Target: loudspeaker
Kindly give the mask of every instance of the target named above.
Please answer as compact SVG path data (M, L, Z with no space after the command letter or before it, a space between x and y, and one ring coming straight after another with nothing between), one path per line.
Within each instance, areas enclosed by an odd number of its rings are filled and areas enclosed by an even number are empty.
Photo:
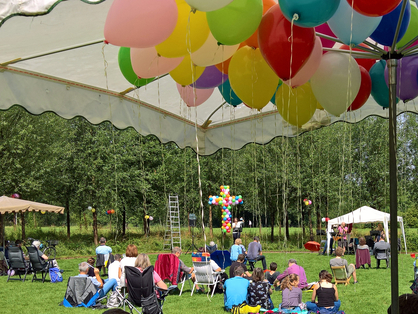
M196 223L196 215L194 214L189 214L189 226L194 227L195 227Z

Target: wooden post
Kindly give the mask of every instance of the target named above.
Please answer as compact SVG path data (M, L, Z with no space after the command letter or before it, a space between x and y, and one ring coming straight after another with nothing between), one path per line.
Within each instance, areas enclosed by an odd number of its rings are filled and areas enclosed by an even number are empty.
M212 221L212 206L209 206L209 221L210 235L211 239L213 238L213 234Z
M70 239L70 211L69 198L67 195L66 202L66 217L67 233L67 239Z
M97 221L97 212L96 209L93 213L93 230L94 242L96 246L99 244L98 239Z
M21 218L22 230L22 239L25 239L26 238L25 231L25 220L24 213L22 210L21 214Z

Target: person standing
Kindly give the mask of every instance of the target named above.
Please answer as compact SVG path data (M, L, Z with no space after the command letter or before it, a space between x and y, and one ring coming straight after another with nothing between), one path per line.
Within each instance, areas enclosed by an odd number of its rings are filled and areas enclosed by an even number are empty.
M234 244L237 238L240 238L241 233L243 224L244 222L241 216L240 220L239 222L237 218L234 218L234 221L232 225L233 235Z
M96 249L96 258L97 256L96 267L101 271L103 267L103 271L105 275L106 272L106 266L109 259L110 255L112 252L112 248L106 245L106 239L102 236L99 241L99 245Z
M250 243L248 247L247 260L253 260L257 261L262 260L263 270L265 270L267 269L266 264L266 260L264 255L262 255L262 247L260 243L259 237L255 236L253 242Z
M346 222L342 222L340 226L338 228L338 232L341 238L339 241L339 246L342 247L343 247L343 251L344 253L348 244L347 239L348 228L345 223Z

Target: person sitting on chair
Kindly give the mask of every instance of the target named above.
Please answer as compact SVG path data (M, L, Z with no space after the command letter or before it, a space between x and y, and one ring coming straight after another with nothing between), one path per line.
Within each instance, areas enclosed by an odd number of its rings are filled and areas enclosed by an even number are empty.
M34 242L33 240L32 246L34 246L37 250L38 254L41 258L42 260L47 261L48 261L48 256L46 255L41 251L40 250L40 245L41 245L40 241L36 240Z
M229 279L225 281L224 288L225 289L224 296L224 304L226 311L230 311L234 305L235 306L239 305L247 301L249 282L248 280L243 278L244 273L244 269L240 266L235 269L234 277Z
M390 251L390 245L389 243L385 241L385 236L383 233L380 237L379 241L376 243L375 244L373 248L373 254L374 254L377 261L377 268L381 267L380 266L380 260L382 259L386 259L387 263L387 267L389 266L388 259L388 255L387 257L386 252L377 252L377 250L385 250Z
M356 275L356 271L355 266L354 264L348 264L347 260L343 259L342 257L343 253L343 249L342 247L338 247L335 251L336 255L336 257L330 260L330 266L345 266L347 275L347 279L348 278L352 275L354 280L354 284L358 283Z
M266 260L264 255L262 255L262 247L260 243L259 237L255 236L253 242L250 243L248 247L247 260L249 261L253 260L257 261L262 260L263 270L265 270L267 269L266 264Z
M235 243L231 246L230 253L230 260L233 262L237 260L239 254L245 254L245 246L243 249L242 241L240 238L236 238L238 239L235 239Z
M180 267L181 271L182 271L189 276L192 281L195 282L195 275L193 271L194 269L195 268L186 266L184 262L179 258L182 252L181 248L177 247L174 247L172 250L172 254L173 254L178 258L180 263ZM205 292L204 288L197 285L196 286L197 291L199 291L203 293Z
M150 260L147 254L141 253L137 256L135 263L135 267L139 269L142 273L147 267L151 266ZM154 269L153 274L154 282L155 286L161 289L166 290L168 289L167 285L162 281L160 276L156 272Z
M206 248L207 252L211 254L215 252L216 250L217 252L217 246L214 241L211 241L209 245L206 245Z
M229 270L230 274L230 278L233 278L235 275L235 269L242 266L244 273L243 277L249 280L252 280L252 276L248 271L246 266L244 263L245 258L244 254L239 254L238 257L237 261L233 262L231 265Z
M79 275L76 277L86 277L90 279L95 287L96 287L97 291L99 291L99 298L103 297L111 290L115 291L117 286L117 282L116 279L109 279L105 284L100 277L99 272L100 272L98 268L94 268L94 272L95 276L93 277L89 277L87 273L88 273L89 266L87 262L83 262L79 264Z
M308 286L306 275L304 268L301 266L297 265L297 261L294 259L289 259L288 264L288 268L281 274L277 277L277 280L276 285L277 285L286 277L291 274L297 274L299 278L299 282L298 287L301 289L307 288Z

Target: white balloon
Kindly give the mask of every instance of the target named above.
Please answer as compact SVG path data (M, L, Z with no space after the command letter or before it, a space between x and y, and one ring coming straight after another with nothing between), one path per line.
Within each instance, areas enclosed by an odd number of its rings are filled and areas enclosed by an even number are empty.
M328 52L323 56L318 69L312 77L310 81L312 90L319 104L329 113L338 117L349 107L357 95L360 88L361 80L361 74L357 63L354 58L347 54L335 52Z
M227 5L233 1L234 0L186 0L186 1L191 7L200 11L207 12L217 10Z
M205 67L217 64L222 62L230 58L239 48L239 44L231 46L223 45L218 45L218 41L217 41L210 32L208 38L201 48L191 54L191 59L193 63L199 66Z
M88 210L92 210L92 207L90 206L88 206Z

